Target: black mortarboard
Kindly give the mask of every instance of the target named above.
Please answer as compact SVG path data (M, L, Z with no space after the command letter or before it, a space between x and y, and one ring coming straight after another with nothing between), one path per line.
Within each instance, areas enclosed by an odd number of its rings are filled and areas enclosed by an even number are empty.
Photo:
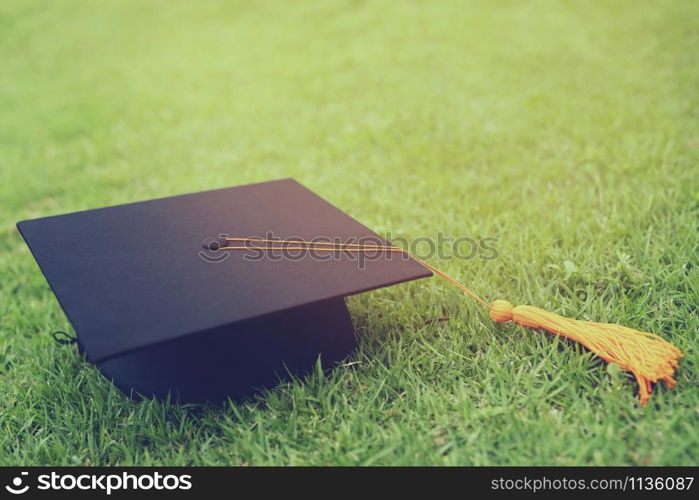
M325 367L347 356L357 344L343 297L432 274L417 261L382 253L360 261L350 255L325 255L319 259L308 253L289 252L286 258L215 251L220 234L311 240L323 238L341 242L372 240L382 245L388 242L292 179L288 179L141 202L19 222L18 227L77 334L79 346L99 369L126 393L165 397L170 391L183 402L217 401L246 394L260 387L269 387L288 373L302 373L314 366L320 354ZM202 242L214 242L203 250Z

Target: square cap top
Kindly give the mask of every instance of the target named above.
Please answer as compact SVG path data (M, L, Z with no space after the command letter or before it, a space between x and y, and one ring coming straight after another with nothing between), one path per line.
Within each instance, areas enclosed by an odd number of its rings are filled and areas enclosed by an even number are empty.
M244 254L251 251L217 251L213 260L202 247L202 241L224 234L232 236L314 239L321 238L342 242L363 238L376 238L372 241L383 245L387 242L355 220L292 179L275 181L171 197L19 222L18 227L77 334L90 360L98 362L155 344L328 299L340 297L431 275L430 271L414 260L386 253L366 259L363 268L349 254L318 259L308 254L293 259L245 258Z

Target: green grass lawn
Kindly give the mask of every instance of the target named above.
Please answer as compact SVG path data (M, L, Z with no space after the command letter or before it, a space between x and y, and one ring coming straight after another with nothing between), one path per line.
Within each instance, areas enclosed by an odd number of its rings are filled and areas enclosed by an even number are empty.
M626 1L312 2L116 1L111 2L4 0L0 12L0 464L695 464L699 454L698 324L699 268L697 228L699 201L699 1ZM20 219L292 176L378 232L412 239L437 235L497 238L498 259L432 260L486 298L536 305L575 318L617 323L660 334L684 351L676 389L658 387L646 408L637 404L634 381L578 347L541 332L492 323L478 305L436 277L351 298L348 303L361 341L360 351L336 370L287 383L248 402L206 407L188 407L160 401L134 402L125 397L71 348L54 343L51 331L72 329L13 224Z

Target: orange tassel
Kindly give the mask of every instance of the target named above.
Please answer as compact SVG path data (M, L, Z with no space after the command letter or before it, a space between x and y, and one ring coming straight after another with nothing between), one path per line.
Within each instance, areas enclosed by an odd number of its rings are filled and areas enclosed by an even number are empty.
M496 322L506 322L511 321L525 327L544 330L580 343L605 361L618 364L621 368L630 372L635 376L639 386L639 397L641 404L646 405L652 391L652 384L662 380L669 389L676 384L673 374L678 367L678 360L684 356L678 348L656 335L635 330L615 324L608 324L574 320L534 307L525 305L514 307L507 301L497 300L489 307L489 317Z
M669 389L675 385L674 372L679 366L678 360L684 356L680 350L657 335L632 329L618 325L574 320L531 306L520 306L514 307L507 301L497 300L490 305L467 287L437 268L398 247L372 244L341 244L328 242L286 241L254 238L226 237L226 246L222 246L220 250L243 250L252 248L271 250L284 248L291 250L312 249L316 251L345 252L369 252L384 251L405 253L470 296L488 309L490 318L497 322L512 322L533 329L542 329L556 335L570 339L579 343L607 362L617 364L634 375L639 385L639 397L641 404L646 405L652 391L652 384L662 380ZM242 242L246 245L234 246L229 242Z

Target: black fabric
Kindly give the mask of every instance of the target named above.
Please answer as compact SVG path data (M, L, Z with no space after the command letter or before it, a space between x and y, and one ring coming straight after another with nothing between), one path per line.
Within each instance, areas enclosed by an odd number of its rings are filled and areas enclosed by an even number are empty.
M186 403L220 402L230 397L237 399L251 394L263 388L270 388L293 375L301 376L314 369L319 359L322 368L327 369L350 354L357 345L350 318L343 299L339 298L320 302L238 323L195 335L182 337L173 341L158 344L110 359L98 365L99 369L125 393L134 398L141 396L166 398L169 394L173 399Z
M366 262L363 270L355 260L346 258L317 261L308 256L300 260L244 260L241 253L232 253L223 262L211 263L199 257L203 240L224 233L234 236L263 236L269 231L277 237L298 237L308 240L318 237L343 238L377 236L373 232L293 180L288 179L264 183L172 197L20 222L18 227L77 333L80 345L91 361L98 363L157 344L216 330L230 325L388 285L431 275L429 271L415 261L403 261L394 253ZM326 335L333 336L333 328L326 328Z

